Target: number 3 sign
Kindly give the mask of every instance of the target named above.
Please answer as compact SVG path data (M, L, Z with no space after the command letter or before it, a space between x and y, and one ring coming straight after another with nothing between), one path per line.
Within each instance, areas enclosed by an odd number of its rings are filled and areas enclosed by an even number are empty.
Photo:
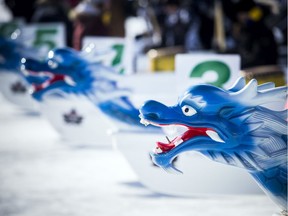
M220 87L225 88L231 86L234 82L240 75L240 59L239 55L211 54L177 54L175 58L175 71L177 79L177 89L181 92L189 87L194 84L204 83L208 83Z

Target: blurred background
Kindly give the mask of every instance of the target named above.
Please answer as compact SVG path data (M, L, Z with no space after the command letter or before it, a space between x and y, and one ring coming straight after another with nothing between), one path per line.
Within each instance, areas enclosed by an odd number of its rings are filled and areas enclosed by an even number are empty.
M241 58L241 69L255 73L264 70L260 66L274 65L274 67L264 68L266 72L278 74L287 68L287 0L204 0L200 1L194 0L77 0L1 0L2 12L0 18L3 22L19 18L24 19L26 23L61 22L65 24L66 32L66 45L81 51L83 47L83 40L84 36L132 37L134 41L135 53L148 55L151 50L157 51L157 58L172 55L179 53L198 52L209 52L227 54L239 54ZM155 52L149 55L155 57ZM156 66L151 70L157 70ZM169 69L174 69L172 65ZM137 73L137 68L133 70Z

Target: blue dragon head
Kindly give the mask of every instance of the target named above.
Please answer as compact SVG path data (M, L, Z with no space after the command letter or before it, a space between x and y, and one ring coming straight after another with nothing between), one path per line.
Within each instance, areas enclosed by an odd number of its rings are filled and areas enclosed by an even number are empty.
M57 48L49 52L45 61L39 61L27 58L22 58L22 70L26 77L26 78L31 80L34 77L50 77L47 79L43 79L43 82L30 82L34 87L32 95L36 100L41 101L43 100L45 95L63 96L62 93L69 94L79 94L87 96L102 112L119 123L124 123L124 125L132 125L132 127L137 126L144 130L144 126L139 121L139 110L133 106L128 97L131 91L128 89L118 87L117 82L121 75L117 74L113 69L96 62L92 62L85 59L86 52L85 54L70 48ZM153 127L153 130L159 131L158 127Z
M177 168L173 167L172 162L177 155L186 151L197 151L215 161L238 167L243 168L250 172L263 189L270 195L275 202L285 209L287 198L287 112L284 108L287 95L287 86L275 88L274 83L266 83L259 86L254 78L246 85L244 78L240 78L231 89L226 90L207 84L202 84L193 86L182 95L175 106L168 107L156 101L147 101L140 109L141 122L147 125L152 124L161 127L172 125L179 125L186 127L187 130L181 135L166 143L158 142L155 150L151 154L154 163L168 171L180 172ZM283 110L273 110L269 104L283 102Z
M26 81L32 81L36 83L43 82L47 77L44 76L40 77L31 77L26 79L21 72L21 61L22 57L41 58L41 53L34 48L28 47L22 43L18 40L5 38L0 36L0 74L8 74L13 75L13 77L17 76L18 77L17 81L12 84L9 89L13 95L20 92L24 94L29 86ZM10 79L5 77L2 81L9 83L10 81L5 79ZM2 87L7 88L8 86L3 85ZM9 100L11 96L7 96ZM7 91L7 89L3 91Z
M92 75L88 62L75 50L70 48L57 48L50 51L44 61L41 61L30 58L24 58L20 61L22 62L21 68L26 78L33 87L32 97L39 101L42 101L45 94L50 93L58 95L59 92L80 94L90 90L95 79ZM35 78L39 78L41 77L46 77L46 79L42 79L42 82L35 82Z

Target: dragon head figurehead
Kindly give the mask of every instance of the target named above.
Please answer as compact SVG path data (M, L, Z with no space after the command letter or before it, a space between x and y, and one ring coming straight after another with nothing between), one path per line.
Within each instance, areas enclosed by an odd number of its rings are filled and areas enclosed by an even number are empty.
M147 125L152 124L161 127L172 125L179 125L186 127L186 131L181 135L175 138L168 143L164 143L158 142L155 150L151 154L154 163L168 171L179 172L172 164L173 159L182 152L189 151L197 151L215 161L243 168L250 172L260 184L268 194L272 194L275 200L284 208L287 195L287 113L284 107L287 95L287 87L275 87L274 83L266 83L259 86L254 78L246 85L244 78L239 78L232 88L225 90L211 85L203 84L193 86L182 95L175 106L168 107L156 101L147 101L140 109L141 122ZM283 102L283 110L273 110L269 104ZM267 177L268 176L277 178L268 184Z
M109 117L126 126L132 125L132 127L139 126L143 131L144 127L139 121L139 110L133 106L128 97L130 94L130 90L125 88L118 87L117 82L122 75L116 74L113 69L96 62L92 62L84 58L86 54L70 48L57 48L49 52L45 61L39 61L27 58L23 58L21 67L23 72L34 88L33 87L32 97L39 101L42 101L45 95L63 96L63 92L67 94L85 95L90 100L102 111ZM159 131L158 127L152 127L154 132L154 130ZM39 77L45 77L40 82ZM38 78L35 83L35 77L38 77Z
M22 61L21 68L26 78L30 84L34 87L33 90L32 95L36 100L41 101L44 95L48 93L50 94L59 92L59 91L67 93L73 93L77 94L82 93L86 93L96 86L96 80L101 80L100 75L104 70L102 66L96 63L91 65L81 54L81 53L71 48L57 48L50 51L47 55L44 61L40 61L30 58L22 58L21 63ZM46 77L46 79L39 80L39 77ZM98 79L96 78L95 68L98 75ZM34 79L37 77L38 79Z

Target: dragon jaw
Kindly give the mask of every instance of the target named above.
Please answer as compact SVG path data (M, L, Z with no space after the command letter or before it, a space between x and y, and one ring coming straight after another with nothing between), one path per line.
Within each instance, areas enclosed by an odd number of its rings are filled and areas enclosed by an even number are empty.
M37 61L30 58L22 58L21 63L21 70L25 76L28 82L32 84L33 88L32 92L32 96L37 100L42 100L43 94L47 92L52 93L50 90L57 93L60 91L61 96L62 92L69 93L73 92L86 91L90 87L89 82L94 79L89 76L90 71L88 71L88 62L81 56L79 52L69 48L57 48L48 52L45 61ZM40 77L46 77L46 79L41 81ZM88 86L86 83L88 79ZM36 80L38 82L33 82Z
M21 70L23 74L24 74L27 81L31 84L32 88L31 93L33 97L37 100L42 100L42 98L43 94L49 90L60 88L71 87L71 88L76 85L73 79L68 75L55 72L49 63L37 61L37 60L25 58L22 58L21 63Z
M47 92L52 93L54 92L62 94L61 92L78 94L83 93L90 97L90 99L97 103L100 101L106 101L110 93L118 91L118 95L121 89L117 88L116 84L119 77L115 75L113 70L98 63L90 63L82 56L80 52L77 52L68 48L58 48L49 52L45 61L41 62L26 58L22 59L21 69L29 83L33 85L32 95L35 99L42 100L42 95ZM40 77L46 77L46 81L39 82ZM123 95L124 89L121 92ZM115 98L115 93L112 97ZM53 89L53 92L49 91Z
M185 126L178 124L180 125L174 124L172 125L168 124L158 124L151 121L149 121L142 116L144 115L140 115L141 120L140 122L146 126L151 125L149 124L160 127L165 131L165 127L176 127L181 126L181 128L186 128L186 130L181 134L177 136L171 140L166 136L168 143L160 142L161 141L156 142L156 148L154 149L154 153L157 154L166 153L170 151L183 143L185 143L189 140L199 136L209 137L216 142L223 143L225 142L219 135L215 130L208 128L202 127L196 128L198 127L193 127L186 125Z

